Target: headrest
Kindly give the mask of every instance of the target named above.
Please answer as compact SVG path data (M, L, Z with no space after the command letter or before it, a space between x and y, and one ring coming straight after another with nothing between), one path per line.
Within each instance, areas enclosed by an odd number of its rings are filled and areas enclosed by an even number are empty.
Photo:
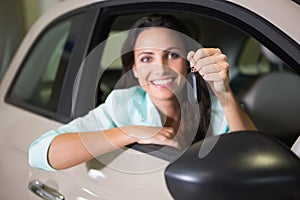
M298 135L300 134L300 77L296 74L288 72L272 72L272 73L262 76L257 80L245 95L241 99L245 105L247 111L259 130L268 133L272 133L273 136Z

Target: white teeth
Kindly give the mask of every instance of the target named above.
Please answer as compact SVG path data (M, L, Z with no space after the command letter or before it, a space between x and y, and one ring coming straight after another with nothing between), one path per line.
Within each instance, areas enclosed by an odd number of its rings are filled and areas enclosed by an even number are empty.
M154 83L152 84L161 85L165 85L173 81L173 79L171 78L168 79L158 80L151 81Z

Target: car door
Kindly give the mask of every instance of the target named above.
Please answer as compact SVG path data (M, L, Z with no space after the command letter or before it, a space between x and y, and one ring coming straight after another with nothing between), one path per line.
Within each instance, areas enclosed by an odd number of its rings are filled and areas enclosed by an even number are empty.
M285 62L284 69L294 74L300 73L298 66L299 60L295 55L295 51L299 52L298 44L277 28L250 11L230 2L220 1L163 1L159 2L149 1L134 2L128 1L114 1L112 6L105 6L101 8L101 12L97 20L90 44L87 56L78 79L82 81L75 93L76 105L73 111L75 116L81 116L85 114L92 108L102 103L113 88L123 86L121 82L123 77L121 71L120 54L121 46L126 36L126 31L135 20L144 15L154 13L165 13L172 14L181 19L195 32L197 40L203 47L220 47L227 56L232 67L230 72L233 78L240 73L244 65L240 63L246 62L248 73L261 74L256 71L256 67L248 62L257 64L261 45L266 46ZM99 157L85 164L96 186L115 194L115 198L128 199L168 199L172 198L169 193L163 177L165 168L172 161L173 152L166 148L158 150L153 146L134 145ZM272 71L271 61L263 57L263 68L266 74ZM138 158L130 157L135 153L139 155L141 151L143 157ZM249 53L247 49L249 43L254 44ZM132 163L139 163L140 166L132 166ZM97 194L97 189L93 189L93 193ZM250 59L245 61L244 56Z
M54 129L76 117L83 116L91 109L103 102L112 89L116 86L121 76L120 49L125 37L122 33L128 29L131 23L139 17L149 13L167 13L172 14L184 20L195 33L199 43L206 47L220 47L226 54L233 70L230 72L233 76L240 72L239 63L247 62L241 59L241 50L249 40L265 45L286 63L295 73L299 73L299 58L294 55L299 55L299 45L284 33L267 21L248 10L229 2L224 1L188 0L183 2L178 0L166 1L122 1L116 1L98 2L78 10L76 9L66 15L62 14L55 18L49 27L40 28L33 38L26 37L25 42L29 43L31 47L21 46L21 50L30 53L26 54L18 53L8 74L4 78L4 82L1 86L1 94L5 102L1 102L1 116L6 116L7 121L1 125L3 131L11 134L1 134L1 149L5 156L1 163L1 175L6 184L0 189L4 199L24 199L24 194L27 199L39 199L38 195L33 194L27 187L30 183L30 188L40 195L56 195L60 198L73 199L172 199L164 178L164 171L168 164L181 155L166 148L157 149L153 146L147 146L135 145L120 149L72 168L56 172L47 172L27 167L27 149L32 141L48 130ZM19 193L11 193L17 182ZM46 43L42 37L52 39ZM268 71L269 63L264 66ZM253 62L258 58L253 57Z

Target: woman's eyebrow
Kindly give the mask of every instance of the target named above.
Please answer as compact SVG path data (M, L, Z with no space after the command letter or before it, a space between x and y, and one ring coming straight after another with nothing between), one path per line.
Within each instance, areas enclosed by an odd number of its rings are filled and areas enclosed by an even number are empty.
M152 52L144 51L140 53L136 56L145 55L143 54L149 55L153 55L155 53Z
M164 52L168 52L174 50L182 51L182 48L178 47L170 47L164 50L160 49L158 50L162 50ZM145 55L153 55L154 53L150 50L146 50L144 51L143 51L138 54L136 55L138 56L147 54Z

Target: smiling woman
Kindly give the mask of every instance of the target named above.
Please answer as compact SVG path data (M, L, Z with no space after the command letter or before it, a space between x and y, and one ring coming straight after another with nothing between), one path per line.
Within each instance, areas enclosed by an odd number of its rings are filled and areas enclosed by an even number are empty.
M181 149L185 149L193 142L204 138L207 132L213 136L227 132L229 127L231 131L251 129L256 129L249 117L243 111L235 99L229 85L228 71L229 65L225 56L219 49L209 48L195 49L195 46L189 46L187 40L182 38L190 38L190 34L182 23L171 15L151 15L138 20L132 27L124 44L122 52L122 60L124 67L124 76L132 70L140 85L124 89L116 89L109 95L106 101L82 118L78 118L56 130L49 131L33 143L30 148L30 162L31 166L47 170L64 169L86 161L110 151L120 148L133 143L167 145ZM196 104L188 101L186 90L188 86L186 79L191 64L194 68L195 73L199 73L199 87L201 91L201 101ZM211 100L208 86L213 91Z
M186 195L200 199L199 195L191 192L192 186L186 182L190 180L192 185L203 183L204 178L209 178L206 187L198 186L194 191L201 193L204 199L210 199L211 194L217 199L229 198L238 199L300 199L299 159L288 149L281 155L268 143L261 143L247 131L243 135L232 133L234 129L229 113L239 113L230 107L235 100L226 99L225 107L210 86L217 86L220 90L224 89L222 82L211 84L203 79L214 77L203 74L215 69L203 66L211 59L194 60L204 55L203 51L218 55L226 55L229 65L230 87L239 100L261 134L278 138L286 144L293 145L292 150L298 154L299 144L295 139L300 133L300 116L299 95L300 53L300 37L296 19L300 19L300 6L294 1L273 0L270 13L270 1L262 0L259 4L242 0L221 1L201 0L168 0L164 1L144 0L77 0L63 1L40 18L28 32L2 77L0 85L0 119L0 124L1 178L0 199L34 199L48 195L50 190L54 195L60 193L67 199L150 199L179 199L172 191L181 192L183 199L191 199ZM179 130L169 145L184 142L184 135L193 140L198 130L201 139L202 120L207 113L210 124L206 135L220 134L195 143L178 157L176 148L165 145L149 144L139 144L133 140L126 147L124 140L139 138L141 142L156 136L157 129L165 130L164 134L172 134L166 124L175 114L168 119L164 114L168 109L159 110L133 73L148 67L135 64L133 60L127 71L122 74L122 47L127 38L131 25L153 12L161 14L171 14L184 23L195 40L203 47L185 48L180 58L186 61L187 81L203 83L208 88L211 104L206 107L205 99L185 98L186 86L172 94L165 89L171 88L177 77L185 79L166 64L162 67L157 64L149 64L149 68L162 71L167 79L158 78L152 79L149 84L158 85L168 94L175 96L180 104L180 120ZM277 157L285 170L280 169L275 161L273 166L261 162L266 168L251 164L251 158L261 157L264 149L269 151L272 158ZM143 34L155 27L171 29L188 36L182 29L152 22L147 25L144 20L139 32ZM28 165L28 151L31 144L30 161L33 166L50 170L60 169L54 160L66 161L64 167L77 166L70 169L54 172L41 171ZM180 185L173 179L169 183L176 187L171 190L167 185L166 171L177 162L183 166L170 175L177 180L183 178ZM179 52L164 46L160 55L175 58ZM267 57L261 47L265 47L282 61L275 63ZM125 134L117 134L109 141L105 134L121 131ZM1 34L17 25L16 23L1 28ZM291 164L291 159L296 162L295 173L286 166ZM137 37L131 37L133 54ZM0 16L9 10L0 6ZM161 35L152 34L151 38L159 40ZM190 65L194 62L195 72L191 74ZM227 124L230 128L230 133L223 134ZM111 142L119 142L120 148L113 146ZM13 12L9 14L15 17L23 14ZM10 23L9 18L3 18L4 24ZM200 111L200 106L207 108L208 112ZM4 35L2 43L10 42ZM207 177L208 172L215 172L213 176ZM202 144L210 144L208 148L202 148ZM18 0L0 0L11 3ZM192 159L186 159L188 155L194 155ZM94 158L87 163L83 159ZM230 90L219 94L230 94ZM191 132L186 128L197 129ZM1 50L10 51L11 47ZM232 119L244 119L238 116ZM61 150L58 144L61 138ZM218 54L218 47L223 53ZM237 190L241 196L237 197ZM106 150L111 152L103 154Z

